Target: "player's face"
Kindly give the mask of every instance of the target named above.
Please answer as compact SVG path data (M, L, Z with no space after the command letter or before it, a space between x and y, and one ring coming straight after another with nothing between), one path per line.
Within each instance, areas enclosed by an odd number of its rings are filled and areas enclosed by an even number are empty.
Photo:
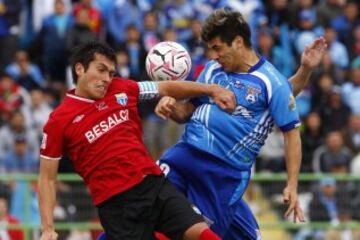
M103 55L96 53L93 61L91 61L86 71L82 64L78 63L75 65L75 69L78 76L78 80L76 88L76 94L82 97L95 100L100 99L104 97L107 91L108 87L111 82L115 72L115 67L114 63L109 59Z
M239 66L238 65L238 49L235 43L235 39L233 42L230 46L225 42L224 42L219 38L221 37L216 37L208 42L208 47L214 51L214 53L211 58L217 61L221 64L224 69L225 72L234 72L238 71Z

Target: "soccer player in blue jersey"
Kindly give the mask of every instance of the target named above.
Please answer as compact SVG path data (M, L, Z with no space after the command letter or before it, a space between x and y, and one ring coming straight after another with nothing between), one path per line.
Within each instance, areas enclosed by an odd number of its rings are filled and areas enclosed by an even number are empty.
M301 61L302 65L289 81L270 63L256 53L253 49L250 42L251 34L249 27L241 14L232 10L219 9L212 13L206 20L202 30L202 38L215 53L215 58L207 64L197 81L203 83L218 84L234 92L237 100L236 110L231 114L222 111L207 97L203 97L186 102L177 102L172 98L168 97L162 98L156 109L158 115L165 118L169 117L178 122L186 122L185 132L180 141L163 155L160 160L160 164L168 178L187 196L207 219L212 229L224 239L230 240L249 239L261 239L258 225L252 213L242 197L250 179L251 168L260 149L272 128L276 124L284 134L287 173L288 177L286 186L283 192L284 202L289 205L284 217L294 214L294 221L304 221L303 213L299 204L297 192L298 178L301 160L301 143L299 129L300 122L293 94L298 94L301 90L310 76L312 69L318 65L326 47L323 37L318 39L304 50Z

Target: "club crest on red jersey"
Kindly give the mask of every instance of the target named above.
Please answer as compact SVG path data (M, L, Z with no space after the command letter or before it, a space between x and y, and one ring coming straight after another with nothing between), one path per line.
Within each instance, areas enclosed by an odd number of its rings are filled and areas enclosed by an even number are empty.
M125 106L127 104L128 98L126 94L127 93L118 93L120 94L115 94L116 99L118 104L123 105L121 106Z

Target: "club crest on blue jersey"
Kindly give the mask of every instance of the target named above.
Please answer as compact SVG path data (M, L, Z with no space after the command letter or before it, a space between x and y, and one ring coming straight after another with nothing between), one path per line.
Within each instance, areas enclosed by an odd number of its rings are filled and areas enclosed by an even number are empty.
M247 91L246 96L245 98L248 103L252 104L258 101L258 97L261 92L261 90L257 88L249 86L247 86Z
M288 107L290 111L294 111L296 108L296 102L294 96L291 94L289 98L289 102Z
M127 93L118 93L120 94L115 94L116 99L117 103L123 106L125 106L127 104L128 98L126 94Z

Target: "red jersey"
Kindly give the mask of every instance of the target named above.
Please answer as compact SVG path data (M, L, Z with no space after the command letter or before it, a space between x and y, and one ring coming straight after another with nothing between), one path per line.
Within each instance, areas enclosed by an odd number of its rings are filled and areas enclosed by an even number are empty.
M84 180L89 188L95 204L99 204L114 195L129 189L143 180L144 175L151 174L160 175L161 171L149 155L142 140L142 129L137 107L139 96L139 87L135 81L114 78L104 98L99 100L93 100L79 97L74 94L74 90L69 92L60 106L52 112L44 129L43 141L41 145L41 157L52 160L59 160L65 152L73 161L75 169Z

